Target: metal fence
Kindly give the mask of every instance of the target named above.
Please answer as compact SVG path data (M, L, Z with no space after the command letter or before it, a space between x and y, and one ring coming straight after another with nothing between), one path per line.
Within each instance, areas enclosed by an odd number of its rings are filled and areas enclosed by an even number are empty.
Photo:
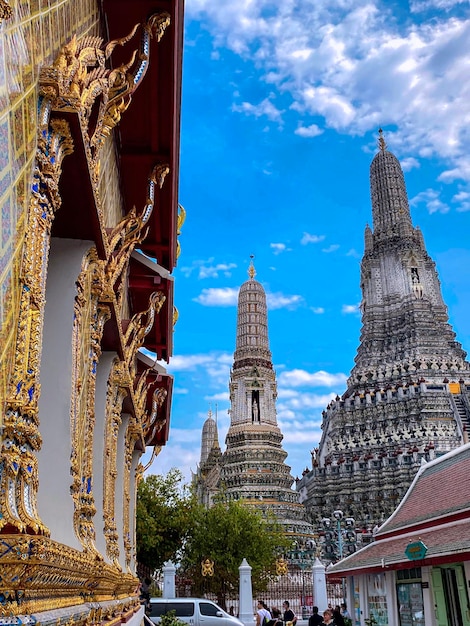
M294 568L286 574L279 577L274 581L270 583L266 592L262 592L258 596L253 598L253 613L256 613L258 599L263 600L270 609L276 608L282 613L283 601L288 600L292 610L299 619L307 619L312 613L312 607L317 604L313 595L312 570L306 569ZM340 582L327 583L327 593L328 603L333 607L339 605L343 602L343 588ZM176 592L178 597L189 597L193 595L191 582L188 578L183 579L176 576ZM238 616L239 600L238 593L227 593L224 609L228 611L233 607L234 614ZM205 596L218 603L218 598L208 592ZM321 612L327 607L319 607Z

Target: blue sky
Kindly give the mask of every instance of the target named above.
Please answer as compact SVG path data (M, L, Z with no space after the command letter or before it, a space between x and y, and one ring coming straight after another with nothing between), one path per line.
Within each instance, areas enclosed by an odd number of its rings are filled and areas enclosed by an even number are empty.
M332 396L344 393L359 341L361 322L357 306L361 299L359 275L365 225L372 220L369 192L369 166L376 149L378 128L382 126L388 147L399 158L404 169L413 222L422 229L427 250L436 263L451 323L463 347L470 351L470 238L470 4L468 0L411 0L407 2L365 0L186 0L181 152L180 201L188 213L180 238L182 252L175 273L175 303L180 313L174 336L174 354L168 367L175 379L169 443L149 470L157 474L179 466L188 481L199 460L201 429L210 406L217 407L221 447L229 424L228 383L235 345L237 293L247 276L250 255L254 254L257 277L267 291L270 346L278 382L278 420L294 478L310 463L310 451L320 439L321 414Z

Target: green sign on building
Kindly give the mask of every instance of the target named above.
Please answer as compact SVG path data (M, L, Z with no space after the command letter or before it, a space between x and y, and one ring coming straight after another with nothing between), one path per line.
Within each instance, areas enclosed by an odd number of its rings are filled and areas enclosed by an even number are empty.
M427 552L427 546L420 540L409 543L405 550L405 554L409 560L419 560L424 558Z

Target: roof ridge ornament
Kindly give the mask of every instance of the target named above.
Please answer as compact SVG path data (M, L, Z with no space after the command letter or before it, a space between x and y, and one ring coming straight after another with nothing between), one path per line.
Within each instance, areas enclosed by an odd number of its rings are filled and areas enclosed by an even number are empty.
M253 263L254 255L250 255L250 265L248 269L248 273L250 280L254 280L254 278L256 275L256 271Z
M385 141L383 136L383 132L382 128L379 128L378 133L379 133L378 144L379 149L383 152L385 152L387 148L387 145Z

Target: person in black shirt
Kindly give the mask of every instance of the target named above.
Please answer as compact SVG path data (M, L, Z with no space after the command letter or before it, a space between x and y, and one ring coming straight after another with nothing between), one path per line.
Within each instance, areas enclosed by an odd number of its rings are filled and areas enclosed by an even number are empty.
M345 626L345 622L340 610L340 606L336 606L332 613L335 624L335 626Z
M317 606L312 607L312 614L309 619L308 626L319 626L321 625L323 621L322 616L319 615L318 610L319 610Z
M297 618L289 606L289 601L285 600L287 601L284 601L283 606L284 611L283 618L284 623L291 622L292 622L293 626L295 626L296 622L297 622Z

